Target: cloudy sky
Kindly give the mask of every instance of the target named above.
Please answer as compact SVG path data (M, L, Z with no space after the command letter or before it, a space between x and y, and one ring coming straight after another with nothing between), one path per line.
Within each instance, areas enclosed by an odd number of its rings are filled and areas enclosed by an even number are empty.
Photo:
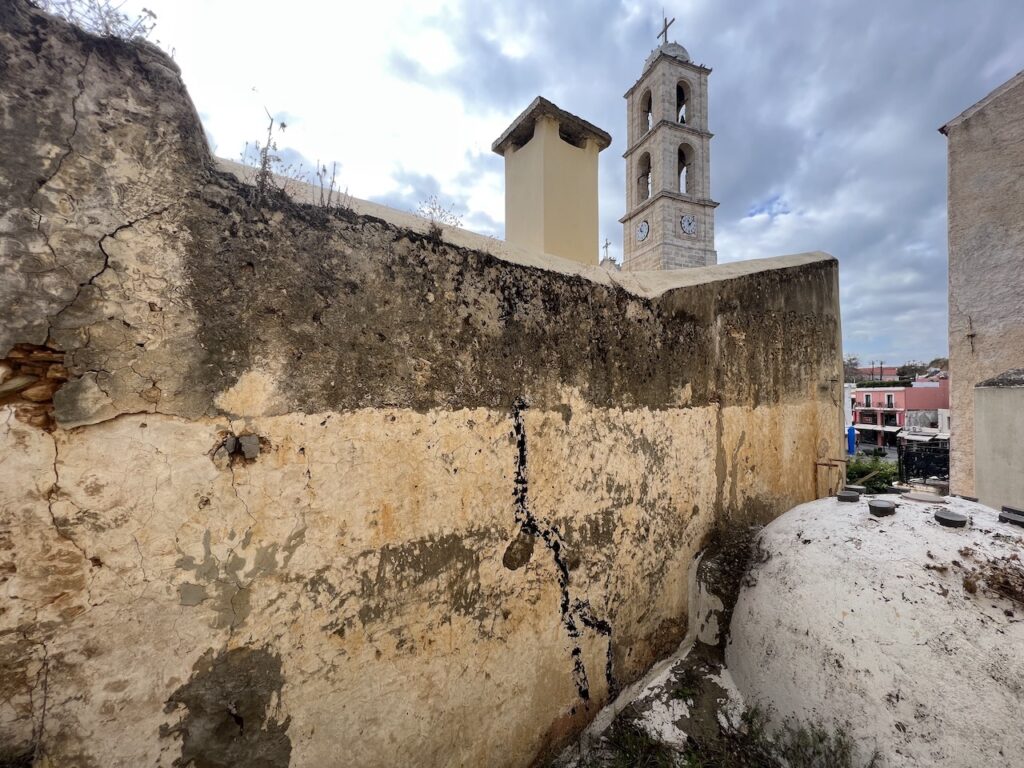
M815 250L829 251L840 260L845 351L868 361L928 360L946 354L946 140L936 129L1024 67L1024 3L1019 0L677 0L664 5L675 21L669 36L687 47L694 61L711 67L709 112L712 141L712 196L721 203L716 216L717 248L721 262ZM408 210L433 193L461 214L465 227L487 234L503 235L503 160L489 151L491 142L537 94L611 132L614 142L600 157L600 232L620 258L624 207L625 91L637 80L661 23L662 3L633 0L524 0L506 4L478 0L229 2L225 0L129 0L126 11L148 6L159 16L153 37L174 54L217 154L236 160L246 141L260 137L266 108L289 124L280 144L289 160L339 161L341 182L352 194Z

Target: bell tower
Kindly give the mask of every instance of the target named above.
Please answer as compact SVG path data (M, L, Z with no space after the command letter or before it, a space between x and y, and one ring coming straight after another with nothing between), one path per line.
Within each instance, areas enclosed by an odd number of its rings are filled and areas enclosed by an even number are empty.
M714 209L719 205L710 198L710 141L712 134L708 131L707 84L711 69L692 63L687 50L676 42L667 43L669 22L666 18L661 35L662 44L647 57L640 79L625 94L627 105L626 196L626 214L620 221L624 226L624 268L630 270L660 270L717 264L714 242Z

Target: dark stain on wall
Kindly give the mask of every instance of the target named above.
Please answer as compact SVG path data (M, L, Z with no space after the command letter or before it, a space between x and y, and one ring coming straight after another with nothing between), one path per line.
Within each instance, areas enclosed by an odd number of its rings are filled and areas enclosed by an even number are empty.
M432 538L421 539L380 548L375 574L363 574L362 605L359 614L364 624L382 615L394 606L395 600L412 589L437 581L444 581L443 593L454 614L473 615L480 597L479 569L480 565L480 554L470 541L460 534L449 533Z
M384 631L403 615L404 607L413 602L429 605L434 622L448 622L454 614L476 620L480 633L485 635L501 601L498 595L484 592L479 578L482 554L494 551L500 541L498 532L487 529L472 529L456 533L447 533L366 550L333 568L322 568L306 582L305 590L314 603L332 617L323 627L325 631L343 637L353 630L365 632L372 639L379 631Z
M505 568L513 571L523 567L530 561L534 549L535 537L521 530L519 532L508 545L505 550L502 561Z
M192 384L213 394L232 385L260 357L285 357L292 372L284 381L291 408L307 412L374 406L510 408L513 392L522 391L539 407L562 408L561 388L572 385L594 405L661 408L675 405L678 392L689 383L694 406L717 399L745 403L774 402L805 386L805 377L837 352L830 330L822 328L821 315L832 295L834 264L827 262L683 288L650 300L582 278L507 262L486 253L436 243L378 219L343 211L317 215L282 200L277 211L254 209L233 176L213 176L189 211L190 244L187 262L189 303L198 311L201 345L218 366L204 366ZM715 340L741 327L743 334L720 343Z
M228 558L222 561L212 554L211 531L205 530L202 538L203 558L199 560L182 552L175 562L176 568L190 573L189 580L178 584L180 604L193 607L204 603L213 627L236 629L245 623L251 610L250 599L250 587L257 580L277 571L280 566L287 566L296 551L305 541L306 528L302 526L291 532L284 542L272 542L250 548L253 541L252 528L246 531Z
M171 695L164 708L167 713L185 710L178 725L161 727L160 736L181 738L181 755L173 765L182 768L226 768L237 766L252 768L286 768L290 762L292 744L287 734L291 718L280 719L279 707L283 678L280 657L267 649L243 647L219 652L209 650L194 664L192 677Z
M32 768L35 762L35 747L30 747L24 750L4 747L0 747L0 768Z

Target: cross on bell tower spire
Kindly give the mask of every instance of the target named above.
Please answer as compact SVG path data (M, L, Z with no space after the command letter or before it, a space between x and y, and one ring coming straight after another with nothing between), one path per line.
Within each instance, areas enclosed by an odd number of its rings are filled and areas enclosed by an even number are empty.
M658 35L658 37L662 38L662 44L665 45L668 41L667 36L669 27L675 22L675 18L668 20L663 8L663 26L662 30Z

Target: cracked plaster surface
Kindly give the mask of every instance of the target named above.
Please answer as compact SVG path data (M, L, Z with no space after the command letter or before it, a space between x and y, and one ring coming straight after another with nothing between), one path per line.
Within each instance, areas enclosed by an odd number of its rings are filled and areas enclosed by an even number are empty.
M511 415L481 409L420 414L402 408L347 413L194 421L160 415L126 415L89 427L47 434L5 415L0 475L8 480L0 503L15 510L4 539L15 569L3 589L17 612L3 616L2 627L27 632L33 643L12 643L3 664L26 670L19 717L10 717L8 729L30 744L40 712L26 697L42 671L39 650L49 650L49 688L78 693L49 704L47 717L65 737L47 736L46 752L64 760L81 749L80 734L90 733L88 755L99 764L173 762L174 742L154 735L176 722L162 704L207 649L272 646L280 655L285 678L280 705L303 730L292 735L292 765L324 765L339 738L351 739L356 763L370 765L383 754L445 765L453 755L468 763L525 765L552 722L574 707L585 712L560 612L559 573L540 545L523 567L512 572L503 563L503 552L519 531L512 492L517 452ZM692 436L714 428L714 408L627 412L614 419L577 401L568 426L559 412L524 412L532 459L529 471L532 509L558 532L574 596L613 628L615 675L632 680L680 636L665 628L666 619L686 615L686 567L712 519L688 508L713 509L717 492L714 460L704 445L694 452ZM582 625L576 639L596 704L605 700L608 638ZM255 461L215 456L225 434L259 433L266 443ZM517 727L517 747L488 736L496 707ZM807 409L794 406L763 425L788 438L787 425L807 419ZM674 497L687 500L687 510L664 516ZM406 735L428 721L439 726L411 741ZM572 454L577 471L567 476L560 468ZM124 740L125 732L151 735ZM31 490L20 479L36 477Z
M168 157L196 156L195 138L178 128L179 121L195 119L189 99L165 100L167 89L184 94L172 63L148 48L91 38L65 25L41 24L39 16L13 7L0 31L5 88L0 89L0 142L20 150L5 160L0 182L0 264L0 303L7 318L0 329L0 355L17 343L49 344L66 351L66 364L77 377L58 398L57 410L65 427L94 422L124 412L157 410L165 394L156 383L160 371L189 357L195 331L184 300L167 285L183 247L177 221L182 205L180 180L159 170ZM126 87L121 73L127 56L147 72L136 87Z

